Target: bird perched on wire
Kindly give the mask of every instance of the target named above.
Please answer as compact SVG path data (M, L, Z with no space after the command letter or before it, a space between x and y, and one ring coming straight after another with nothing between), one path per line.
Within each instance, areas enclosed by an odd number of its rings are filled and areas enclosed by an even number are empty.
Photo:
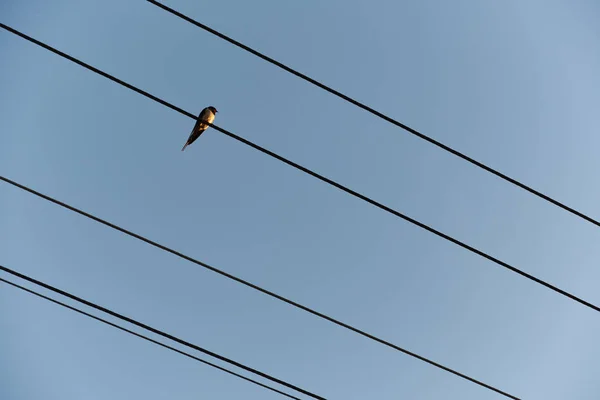
M210 106L203 109L200 113L197 121L187 141L183 147L182 151L189 145L190 145L210 126L204 122L213 123L214 119L217 112L216 107Z

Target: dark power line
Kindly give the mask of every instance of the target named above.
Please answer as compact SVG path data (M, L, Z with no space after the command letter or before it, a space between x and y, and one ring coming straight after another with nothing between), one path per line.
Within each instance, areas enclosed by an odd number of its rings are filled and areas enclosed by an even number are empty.
M526 272L489 254L421 222L377 201L307 168L220 127L210 123L204 122L218 131L236 140L324 182L340 190L423 229L437 236L484 258L502 267L541 285L585 306L600 312L600 307L595 305ZM130 84L92 66L12 28L0 23L1 27L25 39L107 78L142 95L193 119L198 120L195 115ZM10 182L5 177L0 179Z
M154 0L147 0L147 1L180 18L238 47L296 76L342 99L412 134L500 178L534 195L595 225L600 227L600 221L593 218L515 179L442 143L354 99L266 55L236 40L169 7Z
M192 359L220 370L234 376L290 398L297 400L301 400L301 399L272 387L237 373L195 356L189 353L168 345L161 342L118 325L100 317L96 316L57 300L32 290L0 277L0 281L19 289L46 300L98 321L152 343L180 354Z
M327 400L323 397L312 393L299 387L252 368L206 349L162 331L94 303L35 279L4 266L0 265L0 270L27 281L80 303L131 324L195 350L252 373L276 383L285 386L298 392L319 400Z
M282 296L203 262L163 245L149 239L77 208L4 177L0 175L1 180L14 186L83 216L151 245L157 248L177 256L209 270L288 304L344 328L354 332L388 347L401 352L450 373L512 399L519 400L519 398L490 385L410 351L355 327Z

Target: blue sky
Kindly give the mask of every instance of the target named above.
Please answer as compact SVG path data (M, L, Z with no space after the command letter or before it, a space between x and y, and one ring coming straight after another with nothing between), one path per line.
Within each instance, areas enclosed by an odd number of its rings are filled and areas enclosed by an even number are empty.
M183 154L180 150L195 122L4 31L0 35L0 173L225 270L526 399L597 399L600 395L600 347L600 315L209 129ZM592 0L363 2L355 1L254 2L170 0L167 4L367 104L598 219L600 194L597 184L600 87L599 4ZM599 229L524 192L144 2L56 0L0 3L1 21L194 113L211 104L219 110L216 123L596 304L600 304ZM332 399L497 399L501 396L361 337L1 183L0 188L0 263ZM279 396L3 285L0 289L0 399L190 399L277 399Z

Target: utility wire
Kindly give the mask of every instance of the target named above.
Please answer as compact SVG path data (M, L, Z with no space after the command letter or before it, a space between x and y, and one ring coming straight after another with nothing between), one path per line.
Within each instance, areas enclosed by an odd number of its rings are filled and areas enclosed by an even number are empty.
M374 206L436 235L492 262L575 301L588 307L600 312L600 307L593 304L564 290L511 265L485 252L467 244L426 224L421 222L379 202L290 160L237 135L211 123L204 121L203 122L226 135L278 160L330 185L344 192L362 200ZM172 109L195 120L199 118L193 114L113 76L52 47L1 23L1 27L25 39L107 78ZM15 183L2 177L3 181Z
M288 304L344 328L391 348L427 363L431 365L493 391L515 400L519 400L519 398L490 385L410 351L355 327L282 296L243 279L235 276L217 268L140 235L86 212L65 203L7 178L0 176L0 180L55 204L130 236L209 270ZM0 269L4 269L1 265Z
M147 1L180 18L236 46L292 74L338 97L414 135L494 175L534 195L595 225L600 227L600 221L597 220L535 189L497 170L458 151L378 111L296 70L248 46L229 37L224 34L201 23L169 7L154 0L147 0Z
M0 265L0 270L56 293L90 307L151 332L195 350L203 353L262 377L271 381L287 387L306 395L321 400L326 400L325 398L267 374L250 367L196 345L128 317L67 292L35 279L4 266Z
M117 329L135 336L167 349L171 350L187 357L205 364L239 378L257 385L290 398L297 400L301 400L301 399L272 387L264 384L252 379L195 356L191 354L168 345L161 342L118 325L100 317L96 316L57 300L32 290L0 277L0 281L34 295L71 310L80 314L101 322Z

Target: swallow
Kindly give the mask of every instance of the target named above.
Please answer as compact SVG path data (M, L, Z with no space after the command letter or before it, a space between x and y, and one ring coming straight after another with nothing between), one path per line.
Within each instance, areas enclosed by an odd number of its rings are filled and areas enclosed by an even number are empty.
M196 123L187 141L183 147L182 151L189 145L190 145L210 126L204 122L212 123L214 121L216 113L218 112L215 107L211 106L205 108L201 111L199 115Z

